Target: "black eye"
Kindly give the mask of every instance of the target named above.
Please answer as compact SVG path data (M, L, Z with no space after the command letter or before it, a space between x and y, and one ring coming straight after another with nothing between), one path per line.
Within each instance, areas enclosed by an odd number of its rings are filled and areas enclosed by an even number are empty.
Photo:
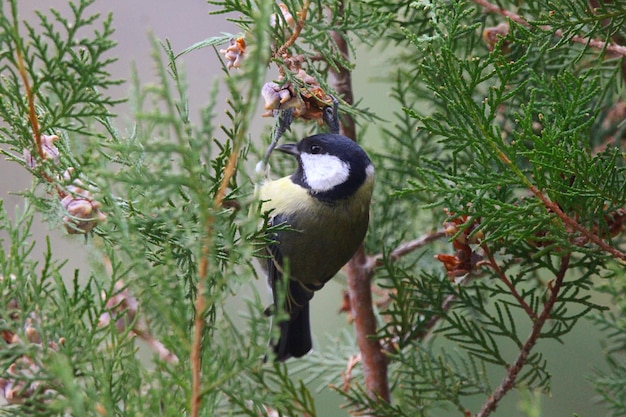
M317 154L321 153L322 149L321 146L317 145L311 145L310 149L310 153L313 154Z

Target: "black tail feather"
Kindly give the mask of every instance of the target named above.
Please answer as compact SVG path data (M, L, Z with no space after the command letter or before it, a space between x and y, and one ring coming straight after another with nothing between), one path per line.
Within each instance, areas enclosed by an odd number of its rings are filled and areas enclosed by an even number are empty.
M277 343L273 344L275 354L277 361L284 361L291 357L299 358L308 353L312 348L312 343L309 313L309 304L307 301L299 310L297 314L295 314L288 320L280 323L280 337Z

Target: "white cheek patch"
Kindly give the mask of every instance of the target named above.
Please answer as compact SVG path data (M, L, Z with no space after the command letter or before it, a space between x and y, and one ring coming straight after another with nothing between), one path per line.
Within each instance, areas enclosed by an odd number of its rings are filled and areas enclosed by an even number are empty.
M322 192L330 190L343 183L348 179L350 172L350 165L335 156L327 154L312 154L302 153L300 157L302 164L306 181L313 192Z

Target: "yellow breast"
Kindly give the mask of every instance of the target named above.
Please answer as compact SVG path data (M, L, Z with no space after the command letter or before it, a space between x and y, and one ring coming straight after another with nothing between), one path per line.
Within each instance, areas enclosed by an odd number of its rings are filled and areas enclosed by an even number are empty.
M280 250L284 258L288 260L292 278L306 283L318 285L328 281L349 260L363 240L367 229L369 217L369 206L373 185L373 178L369 177L356 193L345 199L329 202L321 201L310 195L307 189L293 183L288 176L275 181L268 182L260 189L259 196L263 202L262 211L272 210L272 215L281 217L294 231L279 232Z

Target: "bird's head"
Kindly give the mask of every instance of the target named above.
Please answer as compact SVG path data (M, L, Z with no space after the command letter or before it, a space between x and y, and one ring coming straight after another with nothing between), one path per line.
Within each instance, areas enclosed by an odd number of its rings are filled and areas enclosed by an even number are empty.
M298 164L298 170L290 177L293 182L309 190L310 194L318 199L331 201L347 198L353 194L367 181L373 179L374 169L370 159L363 149L354 141L342 135L336 134L318 134L305 138L296 144L285 144L277 147L276 149L296 157Z

